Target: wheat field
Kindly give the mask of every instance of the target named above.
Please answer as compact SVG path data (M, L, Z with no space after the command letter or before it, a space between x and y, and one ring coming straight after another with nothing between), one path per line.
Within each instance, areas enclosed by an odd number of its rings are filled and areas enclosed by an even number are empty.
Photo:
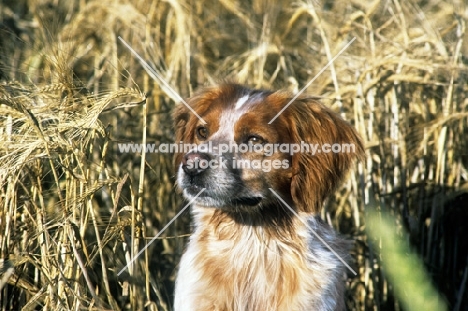
M348 46L304 92L320 97L322 101L352 123L365 140L367 158L359 163L333 198L328 199L321 213L322 218L353 243L350 264L357 274L347 273L347 310L468 310L468 139L468 4L463 0L374 0L300 1L172 0L160 1L140 0L3 0L0 4L0 310L171 310L177 265L191 230L189 212L185 212L161 232L185 204L174 186L174 171L171 154L120 151L120 143L170 143L175 139L170 116L175 105L201 87L228 80L260 88L300 90L350 42ZM131 47L153 70L146 68L124 43Z

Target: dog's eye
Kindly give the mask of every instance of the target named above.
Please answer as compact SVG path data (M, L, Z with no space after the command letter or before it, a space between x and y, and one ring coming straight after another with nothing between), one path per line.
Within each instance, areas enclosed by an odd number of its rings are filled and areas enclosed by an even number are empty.
M203 126L199 126L196 130L197 137L202 140L203 140L207 139L208 135L208 130L207 128Z
M264 142L264 141L261 137L253 135L248 137L247 142L249 144L263 144Z

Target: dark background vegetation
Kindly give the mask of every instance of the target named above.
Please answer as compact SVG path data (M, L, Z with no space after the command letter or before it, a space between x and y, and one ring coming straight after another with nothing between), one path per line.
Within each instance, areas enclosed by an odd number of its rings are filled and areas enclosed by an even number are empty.
M391 232L417 255L438 293L442 310L445 301L450 310L468 310L468 238L468 140L468 66L467 4L464 0L362 1L241 1L59 0L1 1L0 8L0 306L1 310L74 309L171 310L175 270L190 230L189 212L183 214L119 277L118 273L175 215L184 204L175 190L171 155L119 153L117 142L172 142L171 110L178 101L159 81L153 80L117 37L122 37L184 98L198 88L227 78L255 87L295 90L301 89L354 36L356 40L305 92L323 97L323 101L353 123L366 141L367 158L356 166L349 178L321 212L322 218L354 242L351 265L358 275L347 274L347 305L349 310L394 310L411 309L404 301L435 294L404 286L417 278L404 258L397 262L386 256L388 234L379 230L378 218L367 218L369 211L377 211L377 215L391 215ZM402 265L401 274L392 278L390 267ZM366 233L369 222L377 223L376 230Z

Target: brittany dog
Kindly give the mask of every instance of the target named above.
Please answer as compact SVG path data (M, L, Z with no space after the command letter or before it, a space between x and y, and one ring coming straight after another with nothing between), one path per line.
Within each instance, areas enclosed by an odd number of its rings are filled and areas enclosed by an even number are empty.
M363 155L363 144L355 129L337 114L312 98L299 96L288 106L293 97L290 93L251 89L237 84L224 84L202 90L188 100L188 106L178 105L174 114L177 143L191 146L191 150L176 154L177 183L186 198L192 201L191 209L194 225L194 231L181 261L176 282L175 311L249 311L344 310L344 261L349 245L317 216L325 199L335 191L355 160ZM350 147L337 153L340 146Z

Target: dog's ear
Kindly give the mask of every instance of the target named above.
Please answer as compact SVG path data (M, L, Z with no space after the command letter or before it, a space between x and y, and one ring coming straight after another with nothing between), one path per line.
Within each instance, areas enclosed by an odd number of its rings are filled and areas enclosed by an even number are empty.
M182 103L176 105L174 109L173 115L175 134L175 143L178 144L181 142L187 143L190 139L190 132L188 129L188 124L191 116L188 108ZM183 152L177 152L174 157L174 163L176 170L182 160Z
M188 135L186 128L190 118L190 113L189 109L183 104L181 103L177 105L176 105L174 109L173 116L175 132L175 139L176 143L181 142L179 141L184 141L189 137L185 136Z
M355 159L364 157L364 149L362 140L354 128L337 114L317 101L302 98L291 105L292 133L293 143L302 144L317 147L315 155L310 147L309 153L305 150L292 156L292 163L293 175L291 185L291 195L296 206L300 211L315 213L319 211L325 199L335 191L350 168Z

